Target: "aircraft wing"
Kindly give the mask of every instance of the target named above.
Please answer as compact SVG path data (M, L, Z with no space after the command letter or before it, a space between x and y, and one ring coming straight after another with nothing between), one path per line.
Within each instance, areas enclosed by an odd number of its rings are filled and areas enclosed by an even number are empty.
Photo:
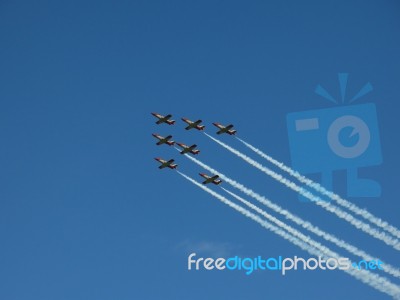
M154 159L161 163L161 165L157 168L162 169L167 168L167 167L171 169L176 169L178 165L177 164L173 164L174 160L175 159L171 159L167 161L160 158L156 158Z
M189 130L193 128L199 129L198 126L202 121L203 120L198 120L194 122L188 119L184 118L182 118L183 121L189 125L184 129Z
M161 165L157 168L162 169L166 167L166 163L167 163L166 161L160 158L156 158L154 159L161 163Z
M228 130L234 127L233 126L231 123L230 125L226 126L225 129L229 129Z
M158 122L157 120L156 124L167 123L171 125L174 124L175 121L171 120L169 120L172 116L173 115L169 114L165 116L161 115L157 113L152 113L152 115L158 118Z
M152 115L158 118L162 118L162 116L160 114L156 113L151 113Z
M153 134L154 137L160 140L164 139L163 138L163 137L157 134Z
M213 181L219 178L219 176L217 175L212 176L210 179L214 180Z

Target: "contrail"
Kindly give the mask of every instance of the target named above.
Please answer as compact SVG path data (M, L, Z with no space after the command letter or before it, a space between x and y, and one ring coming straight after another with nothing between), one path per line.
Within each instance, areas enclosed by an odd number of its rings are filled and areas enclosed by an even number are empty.
M323 200L319 197L314 195L308 191L289 180L280 175L257 162L233 148L206 133L203 133L206 135L217 143L237 156L241 158L248 163L293 190L299 193L305 197L309 199L318 205L324 208L328 211L336 215L340 218L348 222L357 228L393 247L393 248L400 251L400 241L389 236L385 233L373 228L368 224L356 218L352 215L344 211L340 208L329 203Z
M308 236L305 235L301 233L296 229L279 220L279 219L269 214L255 205L230 191L221 187L223 190L248 207L261 215L271 222L284 229L294 236L300 239L305 242L309 243L312 247L319 249L322 251L327 251L327 248L319 243L313 240Z
M241 184L218 171L203 163L199 160L186 154L185 156L204 169L214 174L218 174L220 178L232 186L276 212L282 215L287 219L293 222L307 230L344 249L356 256L369 261L378 259L378 257L372 255L338 238L331 234L326 232L309 222L304 220L296 215L274 203L266 197L262 196ZM400 277L400 269L383 262L385 266L384 271L396 277Z
M281 162L275 159L263 152L259 149L237 137L236 138L242 143L257 154L282 170L286 172L297 179L302 183L303 183L324 195L328 196L330 198L335 201L340 205L348 209L354 213L361 216L377 226L389 232L395 236L395 237L400 238L400 230L379 218L375 216L371 213L365 209L363 209L343 198L333 192L328 190L322 186L318 183L310 179L293 169Z
M288 217L292 214L287 211L286 217L292 221L296 220L295 223L323 238L328 241L332 242L338 246L347 250L353 255L358 256L367 261L378 260L378 259L355 247L342 240L340 240L334 236L321 230L317 227L308 222L304 221L298 217L294 216ZM246 205L246 206L260 214L277 225L285 229L293 234L290 230L285 227L289 225L282 225L280 221L275 218L262 209L225 188L221 187L223 190L242 203ZM400 277L400 271L399 269L388 264L383 262L384 266L383 271L396 277Z
M305 242L288 233L282 229L262 219L239 205L236 204L205 186L197 182L188 176L178 171L177 172L182 176L189 181L213 196L225 204L258 223L265 228L271 231L311 254L311 255L327 257L326 256L338 258L341 256L326 247L322 246L320 250L309 245ZM356 270L351 268L344 271L359 280L382 292L387 294L392 297L400 299L400 287L394 284L385 278L365 270Z

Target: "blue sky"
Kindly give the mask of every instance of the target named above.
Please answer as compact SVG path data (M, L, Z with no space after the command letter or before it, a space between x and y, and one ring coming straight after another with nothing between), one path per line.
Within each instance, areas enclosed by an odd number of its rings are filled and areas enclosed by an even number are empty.
M0 1L0 159L0 299L7 299L292 299L344 299L385 299L384 295L341 272L293 272L284 277L274 273L260 272L247 276L240 272L187 272L187 255L195 250L203 255L290 256L307 254L220 203L170 170L159 171L153 157L175 158L181 171L198 179L200 169L166 146L156 147L151 133L172 134L177 141L196 143L201 151L199 158L299 215L396 265L400 265L399 254L313 205L297 201L297 195L222 149L199 132L185 130L181 117L204 120L208 133L214 133L211 122L234 123L239 136L280 160L291 164L286 119L288 113L334 106L313 92L319 83L338 98L339 94L337 73L349 72L348 92L353 95L368 81L375 89L357 103L376 103L383 159L382 165L361 170L362 174L381 183L382 197L350 199L399 227L400 206L397 197L400 143L398 132L400 53L400 5L395 1L252 1L171 1ZM177 122L175 126L155 125L151 111L173 114ZM346 176L344 170L335 172L335 190L344 194ZM258 159L233 138L225 135L222 140Z

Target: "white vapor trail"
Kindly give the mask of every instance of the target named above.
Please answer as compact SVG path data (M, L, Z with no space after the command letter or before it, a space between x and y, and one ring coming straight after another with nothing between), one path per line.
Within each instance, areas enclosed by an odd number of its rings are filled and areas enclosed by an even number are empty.
M354 213L361 216L377 226L389 232L396 237L400 239L400 230L379 218L375 216L371 213L365 209L363 209L343 198L333 192L328 190L322 186L318 183L310 179L293 169L281 162L273 158L257 148L237 137L236 138L243 144L257 154L282 170L286 172L308 186L320 193L327 196L338 203L340 205L348 209Z
M379 259L358 248L338 238L331 234L326 232L309 222L304 220L296 215L276 204L267 198L257 193L225 175L191 156L184 155L189 159L204 169L214 174L218 174L223 181L266 206L276 212L282 215L287 219L293 222L307 230L344 249L356 256L369 261ZM384 271L396 277L400 277L400 271L399 269L384 262Z
M388 245L392 246L395 250L400 250L400 241L387 235L386 233L373 228L368 224L356 218L352 215L338 207L331 204L323 200L319 197L313 194L277 173L264 166L219 140L211 136L206 133L203 133L211 139L232 153L241 158L248 163L281 183L312 201L316 204L324 208L328 211L336 215L340 218L348 222L357 228L365 232L373 237L382 241Z
M235 203L205 186L197 182L190 177L178 171L177 172L182 176L189 181L213 196L225 204L239 212L245 216L260 224L263 227L273 232L288 241L306 251L312 255L325 257L330 256L328 257L340 258L339 254L332 251L328 248L322 245L317 248L306 243L315 242L306 236L306 240L302 240L276 226L261 218L255 214ZM400 287L394 284L387 279L378 275L365 270L358 270L351 268L343 271L347 273L366 284L367 284L374 288L395 298L400 299Z
M378 260L376 257L373 257L362 250L360 250L354 246L353 246L342 240L340 240L332 235L324 232L310 223L304 221L297 217L296 219L300 219L302 221L301 226L322 237L327 240L332 242L338 246L347 250L352 254L358 256L367 261ZM283 223L274 217L270 215L265 211L257 206L239 196L232 192L222 187L223 190L239 201L271 221L293 234L290 230L285 227L289 225L282 225L277 222ZM384 264L383 272L384 271L396 277L400 277L400 270L386 263L382 263ZM299 222L294 222L297 224Z

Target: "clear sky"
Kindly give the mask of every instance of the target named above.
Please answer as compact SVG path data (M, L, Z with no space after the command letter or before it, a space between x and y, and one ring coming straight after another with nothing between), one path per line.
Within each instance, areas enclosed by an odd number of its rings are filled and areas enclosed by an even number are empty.
M157 147L151 133L172 134L176 141L199 145L200 159L275 201L292 212L396 265L400 265L399 253L311 204L300 202L294 193L221 148L198 131L185 131L181 117L204 120L208 134L216 132L210 122L233 123L239 136L287 164L291 164L286 118L288 113L336 106L313 92L318 83L339 99L338 73L349 72L348 93L353 95L368 81L375 89L356 103L376 103L383 160L381 165L362 169L362 175L380 182L383 194L378 198L350 198L354 202L399 227L398 175L400 146L398 129L400 70L400 4L396 1L58 1L2 1L0 6L0 299L75 300L144 299L387 299L384 295L341 272L293 272L284 277L274 272L260 272L247 276L241 272L187 272L187 255L193 251L203 256L310 256L304 252L222 204L169 169L160 171L154 157L175 158L181 171L199 180L198 173L204 171L165 145ZM151 111L172 114L177 121L174 126L155 124ZM340 170L334 173L334 190L345 195L346 172ZM232 137L223 136L222 140L261 161Z

